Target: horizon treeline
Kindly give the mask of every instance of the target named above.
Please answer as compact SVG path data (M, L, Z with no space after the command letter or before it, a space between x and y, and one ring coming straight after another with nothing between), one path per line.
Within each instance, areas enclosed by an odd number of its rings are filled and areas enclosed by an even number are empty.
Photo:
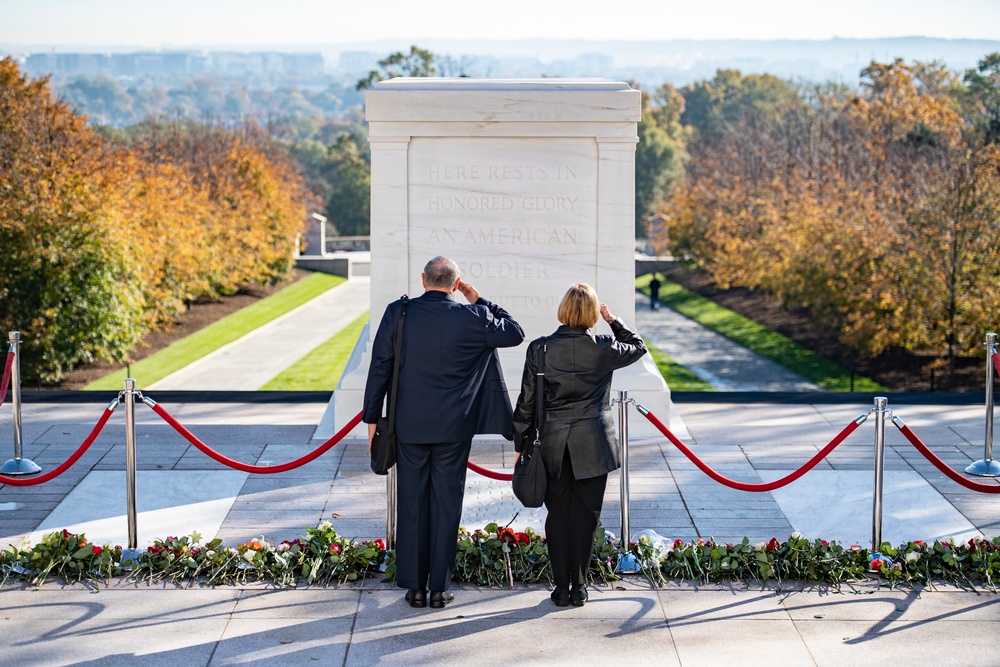
M275 284L290 276L296 235L303 231L309 195L288 152L252 124L238 132L191 124L146 122L108 139L62 102L53 98L46 79L31 81L10 58L0 63L0 323L22 332L24 379L55 383L73 366L98 359L125 362L147 332L167 326L194 301L228 295L255 284Z
M872 356L894 349L928 356L929 366L952 367L957 357L981 354L986 332L997 330L1000 307L1000 53L994 53L960 76L938 63L873 62L863 72L857 90L831 84L799 86L765 75L743 76L732 70L720 71L714 79L680 89L682 108L673 110L689 133L685 174L664 194L656 208L663 222L654 235L657 248L707 270L721 287L739 286L774 294L787 308L806 307L815 321L862 354Z

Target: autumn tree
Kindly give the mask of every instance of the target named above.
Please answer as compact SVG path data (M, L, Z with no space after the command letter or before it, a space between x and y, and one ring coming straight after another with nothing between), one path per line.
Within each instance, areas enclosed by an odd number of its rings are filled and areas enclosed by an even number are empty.
M366 135L359 129L342 133L328 149L329 165L326 172L331 189L325 210L325 215L334 225L338 234L345 236L368 235L370 230L371 157Z
M994 52L979 60L977 68L967 70L963 79L967 86L971 105L968 111L973 123L982 134L986 142L996 144L1000 143L1000 52Z
M0 252L0 322L23 333L25 378L56 382L73 365L99 358L124 361L149 329L166 325L193 300L230 294L251 285L281 281L291 270L294 238L304 228L306 194L286 150L250 126L239 133L218 128L152 123L106 140L63 103L53 100L45 80L28 81L10 59L0 61Z
M99 358L122 359L141 337L142 286L131 278L134 262L124 251L126 241L113 223L105 195L114 187L114 175L103 162L102 139L65 105L51 97L46 79L29 81L10 58L0 60L0 274L0 320L6 329L22 331L25 379L58 380L64 371L77 363Z
M799 97L794 87L787 82L769 74L742 74L739 70L723 69L718 71L712 80L693 83L681 88L684 104L681 121L699 134L703 140L710 142L723 136L734 124L751 122L753 118L765 121L774 120L788 105L798 103Z
M641 119L637 128L639 140L636 148L635 167L635 213L636 236L645 237L647 233L646 220L662 206L666 197L683 176L683 168L687 158L687 133L679 121L684 109L684 99L672 85L665 84L651 95L643 93Z
M1000 229L997 152L979 122L960 113L965 92L956 76L937 63L896 62L873 63L862 72L861 88L853 91L837 86L801 88L793 101L764 113L731 111L692 147L693 156L684 183L664 210L673 250L708 268L720 283L768 290L791 306L807 306L819 323L839 333L842 340L871 356L891 348L932 353L952 368L957 357L976 353L984 331L995 327L989 306L999 301L997 235Z

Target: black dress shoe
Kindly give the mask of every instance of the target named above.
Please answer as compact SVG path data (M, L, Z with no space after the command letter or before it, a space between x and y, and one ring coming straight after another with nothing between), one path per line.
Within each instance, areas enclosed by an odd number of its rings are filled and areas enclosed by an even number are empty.
M567 607L570 603L570 594L568 588L564 587L556 587L549 596L556 606L561 607Z
M418 608L423 608L427 606L427 595L425 590L409 589L405 596L405 600L409 603L411 607Z
M430 608L443 608L454 599L454 594L448 591L444 591L442 592L431 592L430 597Z
M580 607L584 606L584 605L588 599L588 593L585 586L579 586L571 590L569 594L570 602L573 606Z

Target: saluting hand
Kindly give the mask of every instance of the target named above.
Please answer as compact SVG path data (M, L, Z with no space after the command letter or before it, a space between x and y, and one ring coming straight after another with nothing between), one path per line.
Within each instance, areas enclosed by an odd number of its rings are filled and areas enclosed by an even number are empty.
M471 304L475 304L480 297L480 293L471 285L459 279L458 285L458 289L469 302Z
M600 304L600 313L602 318L609 324L617 318L611 314L606 304Z

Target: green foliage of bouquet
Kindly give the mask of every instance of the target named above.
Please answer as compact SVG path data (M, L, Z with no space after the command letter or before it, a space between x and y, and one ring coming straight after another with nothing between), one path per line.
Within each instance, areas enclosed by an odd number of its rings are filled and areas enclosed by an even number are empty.
M90 544L84 535L71 533L65 530L44 535L40 543L30 548L26 545L12 546L0 553L0 566L4 573L3 581L12 576L25 578L34 585L40 585L51 575L62 577L67 583L121 575L123 571L121 566L122 548L117 546Z
M606 584L619 579L619 565L626 556L655 587L672 580L699 582L739 581L752 582L796 580L834 584L871 578L887 586L946 582L974 590L978 584L993 591L1000 562L1000 536L992 539L974 538L963 544L951 538L929 543L917 540L897 547L884 543L876 554L855 544L847 547L820 539L810 540L796 531L783 543L775 538L752 545L746 537L738 544L722 544L709 539L666 541L643 534L626 546L599 526L590 569L590 580ZM131 580L212 585L237 585L253 582L270 582L277 586L316 585L341 585L380 575L392 582L395 574L394 554L381 539L357 540L341 537L328 521L314 528L306 528L306 536L275 545L264 537L226 548L218 538L202 544L200 534L157 540L143 551L123 550L121 546L91 544L84 535L62 531L45 535L37 545L19 545L0 552L1 583L20 578L38 586L51 576L62 577L67 583L129 576ZM473 531L459 530L454 580L484 586L513 588L516 584L552 583L546 540L529 528L522 532L494 523Z

